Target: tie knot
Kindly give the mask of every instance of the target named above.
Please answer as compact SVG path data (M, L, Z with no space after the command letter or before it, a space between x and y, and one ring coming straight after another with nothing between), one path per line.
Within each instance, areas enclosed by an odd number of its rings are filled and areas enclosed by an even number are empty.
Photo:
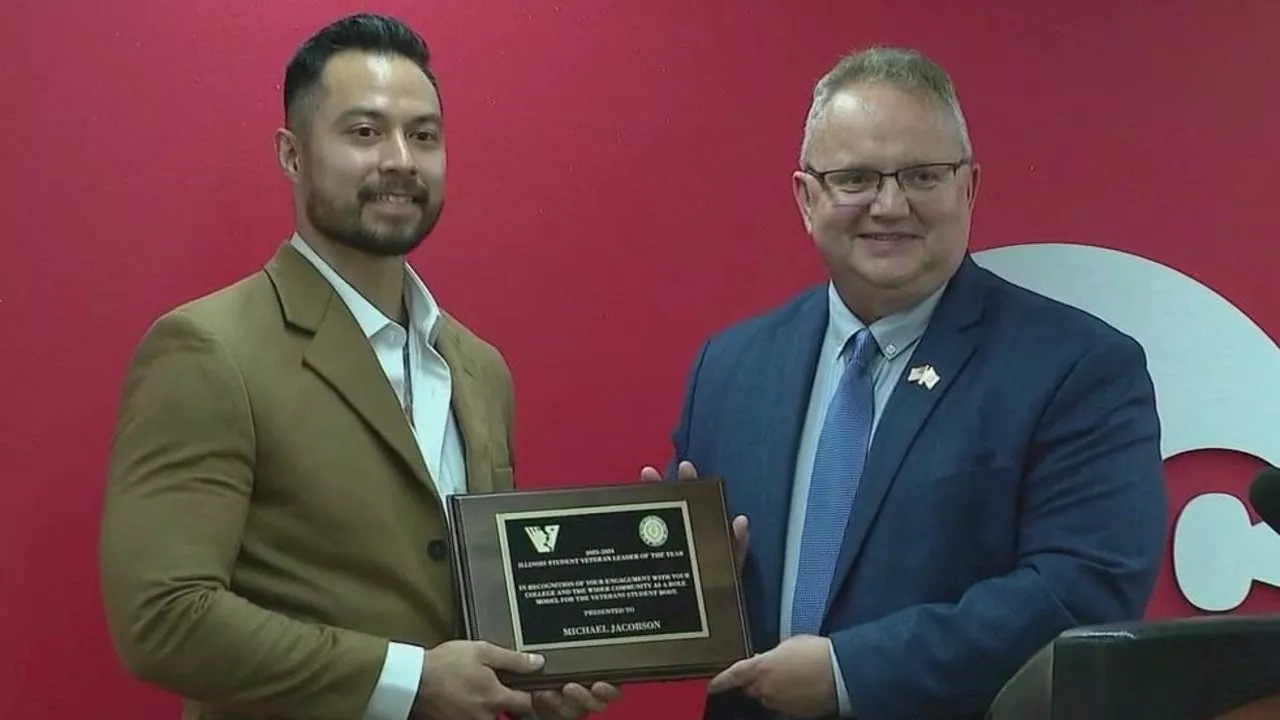
M846 352L849 357L849 364L860 373L865 372L878 349L878 345L869 329L863 328L855 333L850 339L846 346Z

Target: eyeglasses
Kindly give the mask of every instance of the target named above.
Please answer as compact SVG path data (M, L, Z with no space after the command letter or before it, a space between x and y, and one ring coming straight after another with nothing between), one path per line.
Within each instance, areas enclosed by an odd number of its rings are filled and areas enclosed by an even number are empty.
M916 165L889 172L863 168L844 168L819 172L807 167L802 171L815 178L830 191L833 201L841 205L867 204L874 200L881 190L886 178L894 178L901 189L911 199L925 199L949 183L961 167L971 164L969 158L950 163L932 163Z

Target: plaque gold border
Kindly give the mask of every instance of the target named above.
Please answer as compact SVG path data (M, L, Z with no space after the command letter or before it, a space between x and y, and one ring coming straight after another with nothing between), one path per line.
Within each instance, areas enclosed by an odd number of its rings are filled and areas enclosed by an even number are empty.
M697 552L694 542L687 500L672 500L559 509L516 511L495 514L512 623L516 651L525 651L563 649L707 638L710 633L701 582ZM590 640L578 640L561 642L528 644L524 642L523 621L518 607L506 525L507 520L549 517L560 517L667 508L679 507L682 515L687 550L697 601L701 631L658 634L638 636L626 635Z

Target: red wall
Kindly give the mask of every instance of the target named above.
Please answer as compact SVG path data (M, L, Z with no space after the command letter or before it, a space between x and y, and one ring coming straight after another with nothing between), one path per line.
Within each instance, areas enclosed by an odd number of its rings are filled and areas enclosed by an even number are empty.
M429 37L443 82L450 151L447 209L438 231L412 260L446 305L505 351L517 381L521 486L630 480L642 464L662 462L690 356L707 331L778 301L821 275L787 189L811 84L840 53L862 43L883 41L918 45L948 66L958 83L985 174L975 225L975 248L1049 239L1123 248L1191 273L1280 337L1280 309L1267 265L1280 259L1274 217L1276 182L1280 4L1270 0L1000 3L999 14L979 20L973 4L904 1L889 5L841 0L647 0L640 2L489 0L387 1L376 9L402 15ZM9 0L0 27L1 163L0 388L0 668L0 715L5 718L174 718L176 702L125 677L108 647L98 603L95 552L100 487L122 369L139 333L164 308L256 269L291 229L286 188L273 166L270 135L278 120L281 71L296 43L327 19L364 5L329 0L204 3ZM1244 489L1255 461L1204 452L1172 461L1169 475L1175 509L1202 488ZM661 706L671 718L697 716L701 685L630 688L612 718L641 718ZM1152 616L1190 614L1165 577ZM1280 592L1258 588L1243 610L1280 609Z

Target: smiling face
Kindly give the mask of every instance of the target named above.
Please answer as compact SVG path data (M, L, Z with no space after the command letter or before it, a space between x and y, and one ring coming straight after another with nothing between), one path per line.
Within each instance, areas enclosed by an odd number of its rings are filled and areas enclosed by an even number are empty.
M445 157L439 97L432 81L411 60L392 54L346 51L333 56L326 65L319 88L306 101L305 118L292 131L282 130L276 138L281 167L293 183L299 228L370 255L403 256L417 247L438 221L444 198Z
M967 250L971 208L976 194L978 168L969 164L953 165L967 159L958 124L942 102L882 84L858 84L839 90L813 126L805 159L807 171L793 175L794 194L805 224L842 298L865 323L912 306L944 284L960 265ZM929 164L946 164L905 172L897 178L885 177L877 192L872 171L886 173ZM835 170L865 171L850 173L829 173ZM825 182L814 176L827 173Z

